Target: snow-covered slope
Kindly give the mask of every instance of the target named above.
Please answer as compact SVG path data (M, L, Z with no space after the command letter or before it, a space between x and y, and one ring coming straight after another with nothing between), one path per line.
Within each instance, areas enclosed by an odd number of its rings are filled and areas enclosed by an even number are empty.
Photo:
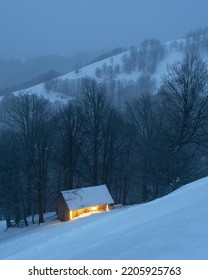
M107 66L112 65L113 60L113 64L117 64L121 65L122 55L123 57L124 53L122 53L106 59L104 59L86 66L81 68L77 71L73 71L62 76L58 78L63 81L75 81L87 77L96 79L96 68L98 67L102 67L103 64L106 64ZM36 85L25 90L28 92L34 93L38 95L44 96L45 98L50 100L52 102L60 101L63 102L70 100L70 96L65 95L60 93L60 92L51 91L50 89L49 93L45 88L44 82L40 84ZM136 75L132 73L131 75L125 75L121 74L119 78L130 80L131 79L135 76L138 78L138 73L137 71ZM14 92L14 95L20 95L18 94L22 91L16 91L18 92Z
M120 105L121 100L126 101L124 95L127 94L127 99L136 95L142 91L148 90L153 93L157 91L161 84L161 78L167 71L167 65L171 64L182 59L183 55L188 52L192 53L195 52L199 53L203 58L207 60L208 54L207 44L208 38L208 28L188 32L184 38L167 42L162 42L152 39L143 41L138 48L136 47L132 47L128 50L91 64L87 66L75 69L74 71L47 82L36 85L25 90L28 92L43 96L47 99L54 103L60 102L64 103L76 97L80 90L80 79L87 77L106 82L107 88L110 94L112 94L115 98L120 97L118 99ZM112 51L111 54L120 52L123 48L121 48ZM14 95L18 95L22 91L13 92ZM109 53L102 56L109 55Z
M164 197L148 203L134 206L101 214L95 214L88 217L68 222L51 221L39 226L30 226L29 228L17 229L10 229L0 233L0 259L208 259L208 225L207 221L208 213L208 177L187 185L172 193Z
M100 81L104 80L108 82L110 81L109 77L106 77L106 75L102 75L99 79L96 74L96 68L103 69L103 64L106 67L112 67L112 69L119 65L120 71L113 79L116 81L121 80L119 81L126 82L131 81L136 82L139 77L142 73L137 70L130 73L129 74L122 70L122 60L124 55L129 55L130 51L127 51L116 55L99 61L71 72L60 77L58 79L62 81L72 82L72 83L86 77L98 79L96 80ZM161 78L166 72L167 66L169 64L171 64L181 59L183 55L181 51L178 51L174 49L167 51L165 56L158 64L155 71L152 75L152 79L155 79L157 88L160 86ZM44 82L30 88L26 89L26 91L30 91L32 93L36 93L37 95L41 95L53 102L61 101L62 102L66 102L72 97L62 93L51 90L46 90ZM18 95L20 91L14 93L14 95ZM169 43L167 43L168 49L169 47Z

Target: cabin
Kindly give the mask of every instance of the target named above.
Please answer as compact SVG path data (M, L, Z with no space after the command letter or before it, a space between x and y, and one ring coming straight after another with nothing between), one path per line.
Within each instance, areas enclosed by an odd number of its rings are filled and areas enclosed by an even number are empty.
M78 217L87 215L100 212L109 211L109 204L115 204L110 194L106 185L98 185L100 186L95 186L82 188L63 191L59 194L57 201L57 216L59 220L66 221L70 221Z

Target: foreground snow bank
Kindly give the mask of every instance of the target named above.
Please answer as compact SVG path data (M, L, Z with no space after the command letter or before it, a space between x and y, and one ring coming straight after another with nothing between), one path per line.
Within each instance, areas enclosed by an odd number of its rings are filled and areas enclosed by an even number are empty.
M204 178L185 186L169 195L149 203L100 214L92 215L88 217L70 222L62 223L58 221L50 221L40 226L35 226L28 229L19 230L18 234L11 235L9 231L0 234L0 259L208 259L208 225L207 221L208 211L208 178Z

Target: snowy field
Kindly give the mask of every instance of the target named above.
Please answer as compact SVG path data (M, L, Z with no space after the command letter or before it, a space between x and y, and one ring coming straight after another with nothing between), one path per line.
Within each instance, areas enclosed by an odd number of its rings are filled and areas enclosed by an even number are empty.
M75 220L71 222L61 222L52 217L40 226L34 225L27 228L5 230L5 225L2 221L0 224L0 259L77 259L146 259L144 260L153 259L208 259L208 178L204 178L185 186L169 195L151 202L105 213L92 215L85 218Z

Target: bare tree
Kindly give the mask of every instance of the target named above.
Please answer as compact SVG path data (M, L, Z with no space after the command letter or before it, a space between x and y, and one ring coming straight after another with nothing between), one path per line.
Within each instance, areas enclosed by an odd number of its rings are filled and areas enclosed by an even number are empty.
M164 57L165 51L163 46L159 40L151 39L150 40L146 40L141 43L138 53L138 69L141 71L143 71L143 74L153 74L158 64L163 57Z
M129 122L132 128L132 141L133 145L134 155L133 159L135 163L137 171L138 185L140 186L141 190L142 201L146 201L153 198L151 192L151 188L154 187L155 189L155 196L157 196L157 190L156 177L158 166L159 158L161 154L160 148L161 142L162 120L162 112L161 107L156 97L147 93L142 95L138 98L132 102L128 104L127 110Z
M182 168L181 167L181 162L194 156L200 145L207 141L207 136L203 128L204 128L206 122L208 99L207 83L208 77L208 72L206 63L197 55L189 55L187 54L182 61L173 64L168 67L168 71L163 80L163 84L161 90L161 95L163 104L166 111L164 125L164 133L170 148L173 152L175 159L175 182L180 180Z
M124 158L123 156L126 143L125 123L121 114L113 108L108 96L106 94L106 89L103 84L98 84L95 80L85 79L83 82L83 95L81 101L82 112L83 142L81 153L87 176L88 182L94 185L102 183L107 184L117 201L124 201L127 196L129 188L126 183L125 195L122 186L122 178L120 181L118 173L125 169ZM122 164L119 162L122 158Z
M208 90L207 86L208 72L206 63L198 56L192 56L186 55L182 61L169 66L168 69L168 73L164 76L162 90L162 95L166 108L168 108L167 112L168 124L165 129L167 137L171 144L173 149L179 150L184 146L191 143L198 145L203 141L202 127L204 123L207 114Z
M22 92L20 96L17 97L11 105L7 113L8 123L15 133L21 145L21 153L23 160L23 170L26 181L26 190L27 214L32 214L36 207L38 208L39 218L39 223L44 222L43 215L45 209L46 197L47 170L48 168L48 158L50 149L51 133L52 130L50 124L51 113L49 102L42 97L32 94L29 92ZM37 199L38 205L33 202Z
M91 181L93 185L99 184L101 179L100 173L101 161L101 151L103 143L103 128L106 117L109 111L110 104L106 95L106 89L102 84L98 84L95 80L91 79L84 79L83 82L83 97L81 101L82 105L83 115L82 113L83 123L83 127L85 143L85 148L83 151L82 156L85 164L90 175Z
M80 109L76 102L70 102L69 104L64 106L60 108L57 118L57 131L58 149L56 153L56 160L58 160L58 164L63 167L61 173L63 174L64 182L64 189L72 189L74 185L75 175L76 177L76 171L78 167L80 150L83 141L81 135L82 130L81 125L81 118Z
M3 213L6 221L7 227L8 229L12 225L10 220L15 220L16 225L18 225L21 217L23 217L24 211L23 202L21 199L22 195L21 190L21 182L20 178L21 170L20 172L21 167L21 163L19 155L19 146L18 139L16 139L14 133L8 129L3 131L3 128L0 132L0 194L1 192L0 201L0 208L3 209Z

